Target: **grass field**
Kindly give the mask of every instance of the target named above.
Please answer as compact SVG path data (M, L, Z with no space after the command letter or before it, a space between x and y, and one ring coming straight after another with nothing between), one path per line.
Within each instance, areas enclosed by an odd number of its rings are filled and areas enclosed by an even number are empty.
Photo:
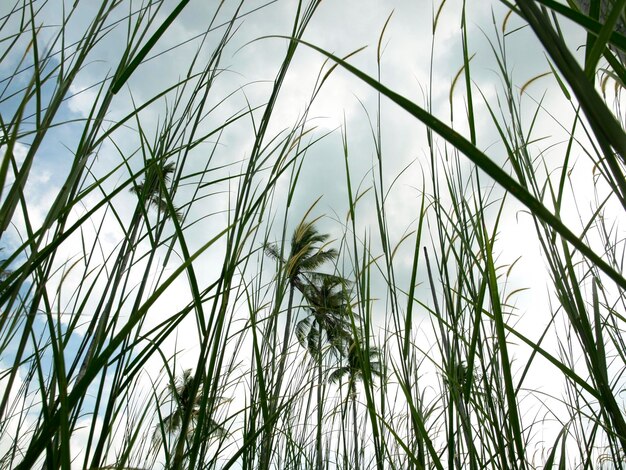
M421 6L401 0L386 2L123 0L8 0L0 12L0 468L171 469L436 469L622 468L626 459L626 288L623 216L626 206L626 115L621 105L626 77L626 0L435 1Z

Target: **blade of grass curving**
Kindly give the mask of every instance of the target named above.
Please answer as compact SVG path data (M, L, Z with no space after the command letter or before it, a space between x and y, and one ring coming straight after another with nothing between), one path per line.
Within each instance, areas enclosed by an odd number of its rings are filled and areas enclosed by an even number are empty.
M121 62L120 67L114 76L115 77L111 87L111 94L117 94L137 68L173 22L188 4L190 0L181 0L170 14L160 25L156 32L148 39L146 43L129 64L122 69L122 63Z
M620 17L623 13L626 6L626 0L617 0L613 3L611 12L607 17L605 23L601 29L597 38L593 41L593 45L586 58L585 69L588 78L592 80L595 74L597 65L602 54L606 48L610 37Z
M527 21L546 50L574 92L602 149L605 158L619 184L623 194L626 194L624 177L611 147L613 147L622 161L626 161L626 134L596 90L593 84L589 80L563 41L555 32L546 15L539 10L533 0L519 0L517 4L523 17Z
M532 213L552 227L558 233L606 274L622 289L626 289L626 279L576 236L559 218L554 215L539 201L522 186L464 137L445 124L433 115L401 95L394 92L360 70L334 55L315 45L302 41L302 43L337 62L344 68L388 98L409 113L424 123L427 127L441 136L464 154L475 164L529 209ZM624 144L626 150L626 140Z
M11 163L15 166L13 153L15 145L17 141L19 133L19 125L22 120L23 114L28 101L28 97L32 88L36 82L34 76L29 83L23 98L19 105L12 123L8 129L4 122L2 126L4 135L2 139L3 143L6 147L2 162L0 166L0 200L1 200L4 189L8 171ZM2 225L6 225L5 218L10 220L10 216L5 212L9 209L2 209ZM20 184L18 178L25 178L19 175L23 172L19 171L13 185ZM9 130L11 130L11 136L7 135Z
M107 346L98 356L94 357L81 380L75 384L67 399L68 409L71 410L85 394L90 383L107 363L132 329L144 316L150 308L163 294L179 275L188 269L189 265L193 263L200 255L221 238L233 227L230 225L208 241L178 267L155 291L143 304L140 309L129 318L128 323L121 328L117 335L112 338ZM16 470L26 470L32 468L46 444L53 430L58 428L61 417L58 410L42 427L29 446L22 461L16 466Z
M505 389L508 408L508 416L510 420L513 431L517 453L517 460L512 456L512 461L517 461L520 468L526 468L525 447L522 441L522 427L520 418L518 412L519 408L518 406L510 368L511 362L508 353L508 347L504 325L503 313L501 309L501 304L498 291L497 280L492 253L493 240L486 239L485 249L487 268L488 282L491 300L491 306L496 325L497 341L499 348L499 352L502 357L501 367L504 378ZM484 233L486 234L486 228L483 228Z
M603 24L587 15L554 0L535 0L539 3L575 22L590 32L597 36L600 34ZM623 35L616 31L612 31L609 37L609 43L623 50L626 50L626 36ZM516 11L513 5L507 1L502 2L514 11Z
M552 449L544 465L545 470L553 469L557 451L559 446L559 442L561 441L565 442L567 437L566 427L563 427L559 432L556 438L554 443L552 445ZM563 458L564 453L562 448L561 458ZM561 468L561 466L558 467Z
M421 204L419 214L419 221L417 230L415 236L415 243L413 255L413 262L411 272L411 277L408 294L406 311L405 326L404 335L405 333L405 339L403 347L403 354L405 359L403 364L408 364L409 345L411 328L413 315L413 309L418 268L421 242L422 236L423 224L426 217L425 212L425 195L422 193Z
M444 467L437 452L426 428L423 416L415 406L412 400L407 400L407 403L413 424L416 426L433 462L434 466L439 470L443 470ZM401 377L399 377L398 385L401 387L403 393L407 397L411 395L411 391ZM381 420L382 424L387 427L397 440L404 449L405 445L402 440L395 435L393 429L389 429L389 424L385 420ZM412 453L405 449L409 457L413 460ZM416 465L420 468L421 462L417 459Z
M476 145L476 131L473 101L473 96L471 88L472 81L471 83L470 63L475 54L469 57L467 38L466 9L466 0L463 0L461 26L462 35L463 63L463 68L466 88L467 110L467 114L470 133L470 140L473 145Z

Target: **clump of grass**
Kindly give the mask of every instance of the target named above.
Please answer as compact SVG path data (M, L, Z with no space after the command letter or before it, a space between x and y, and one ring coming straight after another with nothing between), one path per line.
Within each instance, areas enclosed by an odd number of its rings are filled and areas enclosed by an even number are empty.
M591 2L590 6L521 1L494 10L495 31L486 31L484 43L471 34L465 2L456 13L443 1L434 8L430 81L422 105L384 85L384 47L396 21L391 14L380 27L374 78L336 55L303 40L321 2L294 3L289 35L261 105L242 90L225 87L229 53L249 19L273 3L248 10L246 2L219 2L174 82L148 96L138 91L152 60L186 45L177 41L170 50L168 32L191 7L182 2L103 2L91 10L79 1L53 12L47 2L16 2L2 19L1 59L13 67L1 81L0 233L4 258L0 263L0 464L8 468L347 468L498 468L622 466L626 449L626 423L620 394L624 373L624 251L619 217L626 206L626 141L617 93L608 103L605 81L624 84L623 2ZM373 108L363 100L363 117L371 132L373 164L361 177L363 148L354 149L352 122L341 126L338 173L344 171L346 202L331 218L319 200L303 211L298 200L306 183L307 155L335 135L311 127L310 108L340 66L377 93ZM526 295L516 276L527 256L509 262L506 251L511 211L529 219L543 260L549 292L540 331L530 328L517 298ZM302 115L284 131L271 135L283 88L300 47L326 57ZM426 157L419 177L413 164L395 171L384 116L388 100L421 123ZM451 118L434 115L439 106L432 92L441 20L450 13L460 20L459 65L448 96ZM545 51L544 71L517 84L509 46L522 33ZM37 208L37 175L53 150L61 155L44 210ZM420 185L411 221L399 228L394 202L405 197L401 184L407 177ZM489 56L500 80L496 92L486 89L476 62ZM91 67L114 44L110 68L84 88ZM586 37L584 55L568 45L563 20ZM560 383L562 393L540 389L533 377L547 369ZM80 119L71 114L69 104L86 92L93 98ZM245 157L234 158L225 141L244 135ZM534 96L534 89L550 80L552 96ZM556 123L554 136L545 135L544 123ZM459 98L465 101L464 123L459 117ZM54 27L46 21L51 14L60 19ZM66 132L62 147L54 144Z

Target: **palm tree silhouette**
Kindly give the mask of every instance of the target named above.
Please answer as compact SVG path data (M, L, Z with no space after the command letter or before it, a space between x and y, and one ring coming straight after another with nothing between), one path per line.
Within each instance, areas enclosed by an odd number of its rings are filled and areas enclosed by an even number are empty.
M325 343L328 347L328 351L339 357L346 354L351 340L350 330L351 326L349 315L349 296L347 292L348 281L338 276L330 275L319 275L305 286L303 294L308 304L308 315L298 322L296 326L296 335L300 343L316 360L322 357L323 352L320 344Z
M327 275L315 279L305 287L304 295L308 304L307 311L310 313L296 324L296 336L301 344L309 353L316 362L317 370L317 421L316 444L316 465L318 470L323 469L322 458L322 423L323 413L322 384L323 364L325 356L329 353L337 359L346 354L351 339L350 332L351 323L348 317L349 305L349 297L346 289L348 281L338 276Z
M330 383L341 383L344 377L348 377L348 393L345 404L347 409L349 399L352 403L353 435L354 457L354 468L359 468L359 454L358 437L357 414L357 390L356 383L364 377L371 376L381 377L385 374L380 350L374 346L363 350L364 341L362 339L358 340L353 339L347 351L347 355L343 356L343 365L338 366L329 376Z
M108 301L101 312L96 326L95 319L90 323L85 337L93 336L75 382L80 381L85 374L88 366L95 353L96 349L102 340L107 326L117 290L136 244L142 218L142 214L146 212L150 206L155 206L159 212L164 212L163 222L167 219L168 206L164 196L163 187L170 182L175 166L171 163L160 163L156 158L147 162L144 181L131 188L131 192L138 195L139 201L130 224L130 230L120 249L119 263L115 266L112 274L111 293ZM180 219L180 214L175 209L174 216Z
M266 244L264 248L266 254L279 262L282 267L283 276L287 283L289 292L288 296L287 311L281 352L279 358L279 363L274 387L270 397L270 417L275 414L283 380L292 323L294 294L296 289L306 297L307 288L314 280L327 276L317 272L318 268L328 261L336 260L337 250L328 247L328 241L329 235L319 233L314 225L318 219L307 221L308 211L295 229L291 239L289 256L285 260L278 245L274 244ZM260 463L262 468L266 468L269 463L271 448L272 432L270 427L266 427L264 436Z
M327 249L329 234L320 234L314 226L315 220L311 221L303 220L294 231L291 241L289 258L283 260L277 245L265 245L265 251L268 256L278 260L283 264L285 276L289 287L289 293L286 319L277 377L278 382L275 391L276 397L280 392L280 385L284 370L288 347L292 321L294 292L297 288L304 296L308 286L313 279L325 276L315 271L328 261L332 261L338 256L335 249Z
M228 431L222 424L213 419L212 413L215 407L209 403L206 408L212 412L205 413L202 408L203 390L201 385L193 395L193 387L194 375L191 369L187 369L172 383L168 384L167 391L172 410L169 414L161 418L155 429L153 437L154 451L169 436L174 436L176 444L173 448L178 448L178 441L183 440L197 432L198 417L203 414L205 421L201 429L203 440L215 437L222 438L228 436ZM181 427L186 413L190 414L190 424L183 433Z
M164 184L169 184L172 176L175 170L175 165L172 163L166 163L159 168L150 163L144 181L133 186L130 191L136 194L143 203L142 205L146 210L151 206L155 208L164 215L164 219L169 216L169 208L164 194L162 180ZM179 220L182 218L181 213L175 209L173 215Z
M7 261L5 258L1 259L0 260L0 281L2 281L8 277L11 273L11 271L5 268L7 265ZM0 247L0 252L4 251L4 247Z

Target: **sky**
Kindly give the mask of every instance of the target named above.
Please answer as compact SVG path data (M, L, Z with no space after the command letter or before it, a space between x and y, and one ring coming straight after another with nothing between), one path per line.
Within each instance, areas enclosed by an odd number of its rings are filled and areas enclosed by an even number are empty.
M463 135L468 135L464 84L461 79L451 92L453 80L463 64L461 41L461 0L418 2L406 0L323 0L303 39L341 58L365 46L348 61L373 77L377 75L377 50L382 31L380 71L381 83L434 113ZM268 136L279 135L300 120L306 112L311 140L326 135L308 150L287 219L288 234L312 204L321 230L340 240L349 207L342 142L344 135L348 144L352 184L364 190L373 185L377 160L371 127L376 124L377 93L343 69L335 68L307 112L308 104L321 69L328 70L325 56L302 44L290 66L268 129ZM236 32L222 54L219 74L204 106L208 111L200 128L213 129L229 116L265 102L287 46L297 2L290 0L244 2ZM228 19L237 2L227 2L216 19L207 1L192 0L155 46L149 56L119 94L105 119L111 124L185 76L190 62L198 50L198 62L206 61L225 28L217 27L204 37L208 24L220 25ZM383 98L380 110L382 148L390 240L393 246L416 227L422 193L430 189L431 172L425 127L396 106ZM496 251L498 263L506 267L519 259L508 280L508 290L529 288L515 296L519 330L536 339L549 319L550 285L529 214L510 197L500 225ZM468 2L466 15L477 121L477 146L501 164L506 156L487 107L501 106L502 81L493 52L496 33L504 28L506 10L500 2ZM39 227L64 182L82 129L79 122L51 129L37 157L26 190L31 223ZM535 127L537 148L546 149L543 154L550 171L558 167L565 144L564 135L573 118L572 106L551 74L529 84L519 102L527 123L542 102ZM151 140L175 98L171 95L140 113L140 122L134 121L116 131L114 140L105 140L92 157L89 184L128 159L128 166L123 166L101 185L110 192L141 166L144 157L138 152L140 128ZM98 95L98 83L113 74L127 33L122 22L96 46L75 80L59 114L58 122L85 119ZM231 176L241 170L252 149L252 121L245 118L218 136L211 136L191 153L184 172L190 175L203 169L210 155L215 178ZM193 253L228 222L228 206L235 194L233 188L226 183L208 188L206 196L188 208L186 218L189 249ZM532 33L514 15L506 20L508 68L518 89L550 68ZM83 281L80 269L70 267L84 255L78 234L58 250L59 271L52 281L61 313L73 305L76 286ZM97 215L107 221L100 230L93 253L92 265L107 265L106 254L116 250L123 238L123 230L110 209ZM186 279L178 278L154 307L146 328L185 306L191 298ZM590 162L580 151L571 181L583 218L591 212ZM190 317L164 347L180 349L180 369L195 366L195 346L180 339L194 336L194 321ZM272 218L265 219L269 241L279 241L289 181L285 178L276 185ZM225 245L220 241L198 259L200 285L207 285L219 276ZM61 3L68 9L71 2L56 0L41 4L42 38L51 37L62 16ZM69 44L81 38L98 2L81 2L67 29ZM357 232L378 237L372 190L359 203ZM136 198L128 191L121 191L112 204L121 222L132 219ZM8 253L17 248L24 233L24 219L19 214L1 244ZM397 252L397 278L406 283L411 269L411 243L404 243ZM0 64L2 87L27 45L22 40ZM559 394L560 383L550 389L548 367L528 379L527 387ZM196 186L181 186L174 202L184 209ZM565 23L562 28L571 44L584 44L584 35ZM87 246L96 239L96 219L79 235ZM93 193L73 215L73 221L99 201L100 195ZM163 272L166 277L180 264L182 253L176 248ZM15 98L0 102L1 115L13 115ZM384 323L385 299L373 308L381 327ZM581 225L575 210L563 217L578 230ZM25 71L9 87L25 86L30 78ZM158 18L162 19L177 2L165 0ZM18 160L26 155L27 142L15 149ZM461 169L468 175L473 166L461 156ZM158 264L167 258L166 248L159 248ZM159 375L159 357L148 365ZM11 2L2 2L0 17L4 17ZM383 292L382 278L377 278L373 289ZM433 17L441 9L433 39ZM80 449L81 435L75 437L74 448ZM547 337L546 344L555 347L555 338ZM428 301L426 287L417 290ZM140 274L145 261L139 261L136 270ZM0 360L2 369L8 366L7 358ZM418 273L425 287L426 274ZM520 358L529 353L519 347ZM430 321L423 311L421 321Z

